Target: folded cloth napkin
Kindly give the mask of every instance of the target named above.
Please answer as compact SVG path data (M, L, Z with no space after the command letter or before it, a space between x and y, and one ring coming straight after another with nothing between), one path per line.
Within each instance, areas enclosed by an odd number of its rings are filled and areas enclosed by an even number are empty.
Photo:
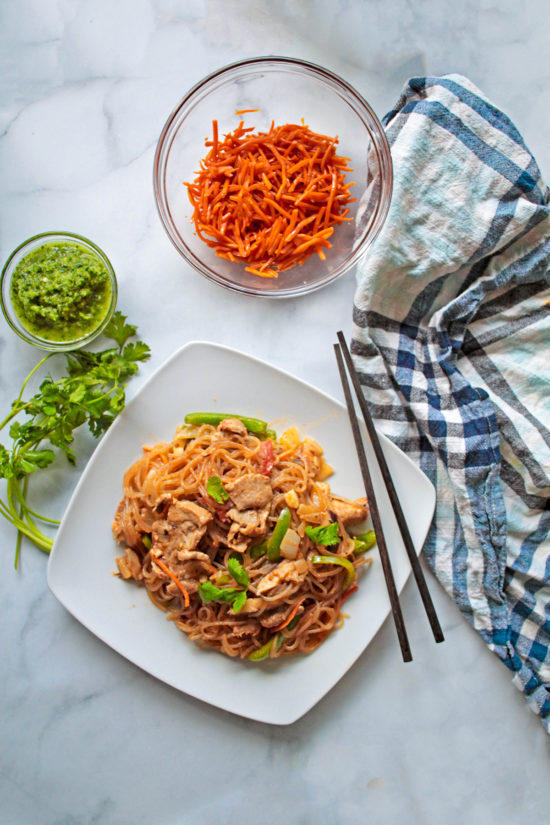
M464 77L450 75L410 79L396 107L383 119L394 163L393 199L384 228L357 271L352 352L369 403L379 427L421 467L437 488L436 513L423 551L432 570L481 637L514 674L513 679L550 733L550 196L534 160L513 123Z

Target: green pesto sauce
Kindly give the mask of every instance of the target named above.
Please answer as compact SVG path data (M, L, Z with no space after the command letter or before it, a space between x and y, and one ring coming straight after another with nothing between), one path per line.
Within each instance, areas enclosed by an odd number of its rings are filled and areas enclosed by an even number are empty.
M102 260L92 252L76 242L60 241L42 245L25 256L16 267L12 276L10 292L13 307L21 324L30 332L36 336L52 342L67 342L79 339L91 333L99 326L109 310L112 293L111 282L108 270Z

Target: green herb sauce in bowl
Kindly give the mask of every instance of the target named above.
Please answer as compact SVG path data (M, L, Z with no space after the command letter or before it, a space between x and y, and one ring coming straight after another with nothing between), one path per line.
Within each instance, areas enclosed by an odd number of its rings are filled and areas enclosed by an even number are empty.
M92 242L78 235L56 232L35 236L19 246L8 259L2 274L2 308L7 321L18 334L30 343L45 349L56 350L74 349L88 343L100 333L111 317L116 306L117 290L115 274L105 254Z

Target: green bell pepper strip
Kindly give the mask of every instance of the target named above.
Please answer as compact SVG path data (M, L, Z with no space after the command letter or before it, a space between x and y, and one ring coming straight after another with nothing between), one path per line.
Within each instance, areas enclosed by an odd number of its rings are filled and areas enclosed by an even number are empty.
M289 508L285 508L281 511L272 534L267 542L267 557L269 561L278 561L281 557L280 551L281 543L286 533L290 526L291 517Z
M276 650L280 648L284 642L284 638L279 633L271 638L268 642L258 649L249 654L247 658L251 661L262 661L269 657L273 645L275 644Z
M249 432L259 435L264 435L267 430L267 423L259 419L247 417L235 414L211 412L197 412L187 414L184 419L185 424L195 425L208 424L213 426L217 426L225 419L232 418L240 420Z
M336 556L314 555L316 556L311 557L311 562L315 564L330 564L342 566L346 571L346 579L344 585L344 591L352 584L356 577L356 571L354 565L348 559Z
M142 542L144 546L149 550L152 546L152 539L150 535L145 533L142 537Z
M220 570L213 578L216 585L222 585L232 583L233 579L231 575Z
M266 554L267 550L267 541L263 541L263 542L257 545L250 548L249 553L251 559L257 559Z
M376 536L374 530L371 530L365 533L357 535L353 537L354 543L354 551L355 555L360 555L372 549L376 544Z
M292 631L296 626L300 620L301 616L300 615L296 615L284 629L287 631Z

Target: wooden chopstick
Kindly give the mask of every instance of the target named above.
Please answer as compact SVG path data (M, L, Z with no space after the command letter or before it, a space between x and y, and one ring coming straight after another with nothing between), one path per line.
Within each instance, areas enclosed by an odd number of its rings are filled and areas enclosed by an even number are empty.
M361 387L358 375L352 362L350 352L341 330L337 336L364 420L367 430L394 512L411 565L414 577L436 642L444 642L444 637L428 588L420 562L413 543L381 445Z
M390 600L391 608L404 662L412 661L412 656L389 557L370 473L366 457L363 443L341 352L339 344L335 344L334 348L350 421L351 427L355 442L366 493L383 569L387 589Z

